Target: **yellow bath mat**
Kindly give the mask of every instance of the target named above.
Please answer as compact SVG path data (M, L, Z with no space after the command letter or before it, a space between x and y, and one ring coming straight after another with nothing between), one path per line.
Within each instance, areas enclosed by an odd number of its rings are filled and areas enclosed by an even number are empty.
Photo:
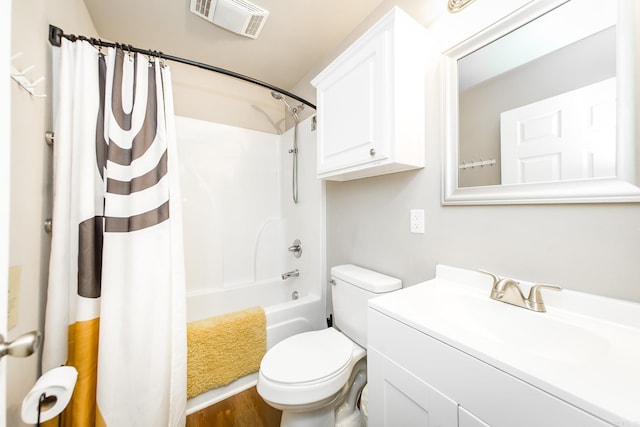
M266 317L264 311L261 307L254 307L248 309L197 321L191 322L187 325L187 338L188 342L187 361L187 394L188 398L217 387L228 384L241 377L259 370L260 363L266 351Z

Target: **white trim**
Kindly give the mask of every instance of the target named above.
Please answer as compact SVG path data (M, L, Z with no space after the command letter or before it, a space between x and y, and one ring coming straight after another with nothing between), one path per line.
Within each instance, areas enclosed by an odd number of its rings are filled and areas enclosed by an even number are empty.
M0 138L0 332L6 339L7 335L7 305L8 283L9 244L10 183L10 150L11 134L10 130L11 120L10 74L11 6L11 0L0 1L0 77L0 86ZM6 427L6 358L0 361L0 427Z

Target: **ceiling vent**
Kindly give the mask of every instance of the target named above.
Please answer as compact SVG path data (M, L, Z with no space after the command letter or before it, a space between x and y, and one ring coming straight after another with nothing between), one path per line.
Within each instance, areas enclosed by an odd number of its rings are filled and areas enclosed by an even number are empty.
M251 38L257 38L263 27L269 14L269 12L254 4L245 0L191 0L191 12L221 27L238 34Z

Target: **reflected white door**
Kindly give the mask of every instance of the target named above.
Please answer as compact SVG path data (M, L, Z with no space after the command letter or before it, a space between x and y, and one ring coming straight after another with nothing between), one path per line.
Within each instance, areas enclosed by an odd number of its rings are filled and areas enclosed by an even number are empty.
M9 70L10 50L11 0L6 1L0 1L0 77L0 139L0 332L3 337L7 337L7 308L8 286L9 236L10 170L10 97L9 93L10 85ZM0 427L6 427L6 361L4 357L0 362Z
M501 132L501 162L502 184L512 184L606 177L615 176L616 140L616 80L613 78L502 113L500 118Z

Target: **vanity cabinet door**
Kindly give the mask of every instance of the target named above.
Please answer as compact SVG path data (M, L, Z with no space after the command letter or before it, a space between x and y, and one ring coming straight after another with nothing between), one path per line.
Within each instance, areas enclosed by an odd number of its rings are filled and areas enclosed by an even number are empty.
M368 350L368 385L369 389L368 412L368 427L454 427L458 425L458 405L453 401L410 372L373 349Z

